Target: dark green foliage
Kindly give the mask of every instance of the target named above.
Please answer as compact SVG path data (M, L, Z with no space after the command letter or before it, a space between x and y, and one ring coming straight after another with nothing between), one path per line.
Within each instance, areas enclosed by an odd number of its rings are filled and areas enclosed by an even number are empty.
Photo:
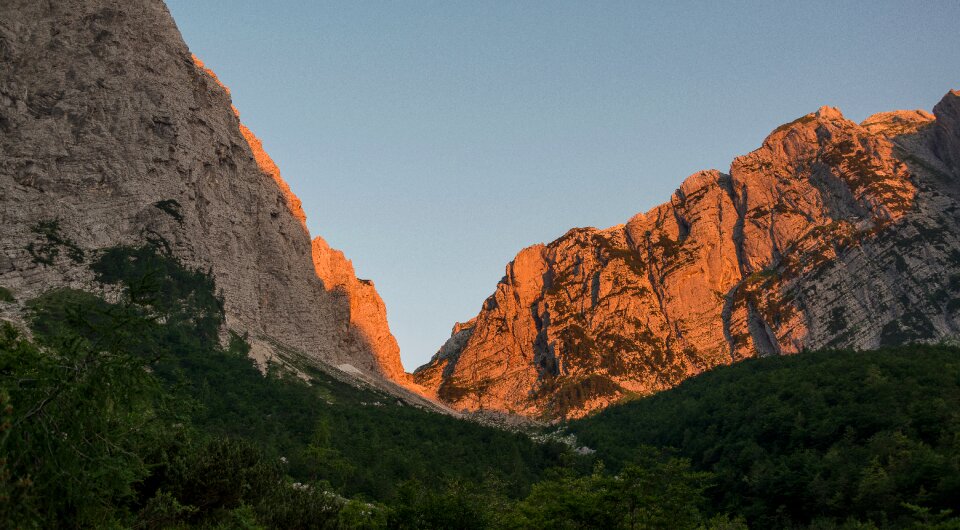
M484 393L490 383L489 379L482 379L469 382L461 380L457 378L453 378L444 381L438 390L438 395L442 400L454 402L468 396L480 397Z
M762 289L770 286L777 279L779 275L776 269L772 267L770 267L755 272L746 278L746 283L753 285L759 284Z
M841 306L831 309L830 319L828 326L828 331L832 333L839 333L847 329L848 329L848 323L845 316L845 307Z
M31 227L31 231L37 235L37 240L28 244L26 249L31 256L34 263L46 265L53 265L54 261L59 254L61 247L65 248L69 259L75 263L82 263L86 253L70 239L62 235L59 220L51 220L49 221L42 221Z
M585 364L589 365L596 357L596 344L593 339L582 326L575 323L571 323L559 332L559 339L561 343L561 350L564 356L569 358L578 365Z
M918 312L906 314L901 320L888 322L881 330L880 344L886 346L909 343L915 341L919 341L936 334L933 324L926 316Z
M665 234L661 234L655 245L661 250L661 257L664 262L674 260L679 256L683 249L683 240L674 240Z
M80 290L55 290L29 303L35 344L24 340L7 324L0 342L0 403L4 408L0 436L0 527L19 525L50 527L132 525L155 528L180 525L239 527L261 525L286 528L384 527L388 511L382 504L346 500L343 493L394 502L399 484L414 479L425 485L422 495L437 495L449 480L465 484L496 480L505 495L521 496L546 468L560 463L568 452L561 444L536 444L525 435L510 433L399 404L387 395L350 386L307 366L308 384L273 365L265 377L246 355L250 348L243 338L232 334L227 348L220 346L217 335L223 320L222 305L209 275L187 269L154 246L116 247L102 252L92 267L101 282L122 288L116 304Z
M946 304L946 310L951 313L957 313L960 309L960 296L955 297L951 297Z
M5 287L0 286L0 302L15 302L15 298L10 290Z
M622 248L613 246L610 240L605 237L595 235L592 240L598 251L608 259L612 260L617 259L622 260L633 272L639 276L646 276L646 265L641 254L630 248Z
M182 330L196 335L197 347L209 347L216 342L219 329L222 323L223 299L215 294L214 281L209 274L185 268L176 260L160 252L156 245L146 245L138 247L113 247L105 250L91 266L98 281L105 284L122 286L130 303L143 307L152 314L166 316L168 330L173 332Z
M597 374L593 374L579 378L565 377L561 378L554 382L549 390L552 395L550 406L553 414L558 416L565 411L579 409L592 399L605 396L617 396L625 393L622 387L608 377Z
M396 485L411 478L437 486L447 474L451 479L481 481L490 473L509 484L508 490L519 495L545 468L557 463L564 449L537 445L523 435L505 432L398 404L395 398L350 386L318 372L311 372L311 385L275 370L264 378L239 350L212 357L187 359L180 368L178 384L205 405L195 416L196 424L205 431L254 441L272 457L290 460L290 474L300 480L326 480L339 492L349 495L362 494L378 500L394 498Z
M498 524L498 520L511 505L506 499L499 495L495 484L482 484L455 482L446 483L440 490L428 488L418 481L403 483L398 492L398 496L389 523L392 528L415 530L428 529L459 529L466 530L490 528Z
M243 502L262 498L270 491L270 479L281 480L283 475L279 471L279 462L272 465L266 463L261 452L251 443L220 438L215 438L177 456L164 471L173 488L170 492L182 503L190 505L202 512L208 512L215 509L237 509Z
M633 448L643 444L677 447L698 469L715 473L715 486L707 491L717 511L744 515L753 526L772 527L843 522L850 517L880 525L918 521L911 504L938 514L942 509L960 513L960 365L960 349L941 346L910 346L873 352L817 352L788 357L751 360L717 370L688 381L673 390L607 410L569 426L582 442L596 449L600 458L617 468L629 460Z
M441 492L432 492L417 483L407 483L401 489L390 519L390 527L417 529L476 529L489 528L526 529L531 528L590 529L670 528L674 529L718 527L708 520L703 509L706 505L703 492L710 474L691 471L689 462L651 448L638 448L635 460L615 475L606 472L600 464L592 472L578 473L571 469L555 469L548 472L545 479L534 484L529 495L517 503L501 495L502 487L494 481L481 484L448 483ZM744 528L739 522L720 518L731 529Z
M289 480L281 460L266 457L260 448L247 441L225 438L211 438L186 441L166 452L166 459L155 468L139 493L149 500L139 515L140 519L162 515L170 521L200 525L214 520L234 527L238 516L269 527L282 528L330 527L335 525L346 501L323 489L321 484L295 484ZM372 511L382 511L382 507L371 507Z
M252 441L272 458L286 458L290 463L289 473L300 481L325 480L346 495L362 494L381 500L392 498L397 483L414 478L429 484L439 484L442 472L455 478L478 481L490 472L509 483L517 495L545 468L556 463L563 449L538 446L522 435L504 432L398 404L395 398L351 386L307 367L310 384L273 367L265 378L246 356L248 345L235 335L226 349L216 347L216 333L222 320L222 301L213 295L213 281L205 274L184 269L176 261L148 246L139 248L116 248L106 251L93 267L102 282L123 284L130 299L167 317L157 342L164 345L169 354L155 366L155 373L171 388L202 405L193 416L194 425L206 433Z
M557 471L549 478L535 485L530 495L505 517L503 526L513 528L584 528L607 529L657 528L677 529L715 527L714 521L708 521L704 510L706 503L703 493L710 477L707 473L696 472L691 469L689 461L673 457L667 453L649 447L636 447L630 462L615 474L606 473L600 464L592 474L579 475L566 470ZM728 521L728 528L742 528L741 523Z
M168 199L156 202L155 201L154 206L165 213L169 215L179 223L182 225L183 221L183 216L181 212L181 205L176 199Z
M56 314L59 319L35 330L45 349L23 340L12 326L5 324L0 337L0 393L4 394L11 417L0 440L0 455L6 468L0 479L0 526L16 521L26 525L84 526L114 521L119 507L134 499L133 484L148 475L148 464L138 449L163 440L166 435L158 419L166 415L162 392L155 379L143 369L143 360L126 352L128 338L138 333L140 323L121 308L109 308L99 303L90 304L93 295L60 290L34 304L40 319L46 314Z
M100 282L120 288L121 295L112 303L86 292L58 289L29 302L32 343L7 323L0 330L0 527L432 528L745 528L739 514L760 528L812 524L818 528L857 527L859 521L923 528L951 528L960 493L960 355L956 349L919 346L873 353L834 352L748 362L701 376L675 389L571 424L571 429L609 465L612 473L556 443L534 443L529 437L418 410L377 391L350 386L309 365L300 366L307 382L274 365L263 375L247 356L250 347L244 338L231 333L227 346L220 345L222 302L209 275L185 268L156 245L105 249L91 266ZM568 382L571 401L617 391L614 382L599 376ZM643 446L678 447L679 454Z

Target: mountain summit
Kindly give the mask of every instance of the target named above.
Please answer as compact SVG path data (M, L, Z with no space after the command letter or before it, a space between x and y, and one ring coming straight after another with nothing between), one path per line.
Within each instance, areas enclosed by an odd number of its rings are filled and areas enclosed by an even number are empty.
M839 110L828 106L775 129L757 150L734 160L728 173L704 170L687 178L669 201L620 225L603 230L579 227L547 245L538 244L520 251L475 319L455 326L452 336L427 365L416 370L415 380L456 409L508 411L530 416L577 417L627 397L661 391L705 370L749 357L786 354L829 347L864 348L957 336L960 325L960 92L948 93L930 114L921 110L879 113L858 124L846 119Z

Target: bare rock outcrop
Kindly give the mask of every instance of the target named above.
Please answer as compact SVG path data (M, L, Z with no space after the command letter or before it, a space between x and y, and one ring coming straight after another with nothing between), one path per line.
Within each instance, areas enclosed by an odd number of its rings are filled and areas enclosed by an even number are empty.
M211 271L224 297L227 327L248 335L258 353L291 348L332 366L342 366L400 394L390 380L411 386L400 364L398 349L387 325L385 307L371 284L354 278L351 263L319 240L311 243L301 205L254 134L241 124L228 92L213 73L191 55L162 0L64 0L60 1L6 0L0 4L0 283L23 301L58 286L89 287L93 279L82 261L62 252L46 263L29 250L43 237L37 226L55 226L59 237L86 251L118 244L138 244L147 239L162 240L172 253L192 266Z
M610 229L576 228L547 245L536 245L520 252L476 318L453 335L428 364L418 369L414 378L455 409L508 411L530 416L576 417L629 396L654 393L710 368L754 356L786 354L827 347L873 348L882 345L957 336L960 326L960 93L949 92L934 110L935 116L921 110L874 114L860 125L848 120L836 108L825 107L774 130L756 151L734 160L728 173L704 170L687 178L668 202Z
M343 305L349 308L349 317L352 331L357 337L358 341L367 345L374 357L379 371L390 380L418 394L428 393L425 389L413 382L412 375L405 372L400 360L400 350L397 342L389 330L386 307L371 280L357 278L351 261L344 256L343 252L330 247L323 238L318 236L312 241L312 252L314 267L317 275L323 282L328 291L343 299Z

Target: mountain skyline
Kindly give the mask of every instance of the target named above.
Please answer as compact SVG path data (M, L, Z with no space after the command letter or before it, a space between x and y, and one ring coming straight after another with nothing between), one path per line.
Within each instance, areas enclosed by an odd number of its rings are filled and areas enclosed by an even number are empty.
M413 378L454 409L491 410L527 415L579 417L617 402L658 393L704 371L749 358L795 354L825 348L873 349L896 344L950 340L960 331L960 262L955 152L960 139L960 92L952 90L928 113L924 111L879 112L858 124L847 119L837 108L825 107L775 128L757 149L734 159L727 171L705 170L690 176L666 202L609 229L574 229L547 245L535 244L520 251L476 317L457 327L429 365L417 369Z
M945 3L907 11L895 4L764 6L597 4L310 3L194 2L186 40L164 0L3 0L0 11L0 528L326 528L415 529L668 528L677 530L960 528L960 91L953 78L957 34L942 35L957 19ZM416 353L457 320L450 337L420 369Z
M773 127L826 105L837 106L854 122L878 111L929 107L946 88L958 86L957 36L947 23L960 15L954 4L932 4L923 14L925 32L916 34L918 13L898 14L895 4L873 4L870 12L847 5L829 20L817 19L815 6L784 13L754 6L756 18L737 20L749 7L718 12L682 10L650 14L618 3L601 12L562 3L551 9L498 5L487 14L464 7L385 7L375 12L335 5L281 4L270 12L251 2L224 6L171 1L170 8L190 47L230 85L236 103L303 203L309 227L351 258L360 277L373 279L386 304L390 324L408 372L425 363L447 337L455 321L470 319L516 251L538 241L549 242L575 226L610 227L665 200L686 176L699 169L720 168L736 155L753 150ZM896 45L879 70L870 58L878 34ZM767 66L764 72L746 68L746 60Z

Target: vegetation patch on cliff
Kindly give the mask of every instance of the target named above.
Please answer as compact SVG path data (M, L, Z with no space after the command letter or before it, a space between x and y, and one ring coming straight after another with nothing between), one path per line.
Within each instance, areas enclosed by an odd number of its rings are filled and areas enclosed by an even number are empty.
M61 249L65 249L67 257L74 263L82 263L86 253L70 238L62 234L59 220L54 220L42 221L31 227L31 231L36 235L36 240L28 244L26 248L34 263L50 266L54 264L55 260L60 254Z

